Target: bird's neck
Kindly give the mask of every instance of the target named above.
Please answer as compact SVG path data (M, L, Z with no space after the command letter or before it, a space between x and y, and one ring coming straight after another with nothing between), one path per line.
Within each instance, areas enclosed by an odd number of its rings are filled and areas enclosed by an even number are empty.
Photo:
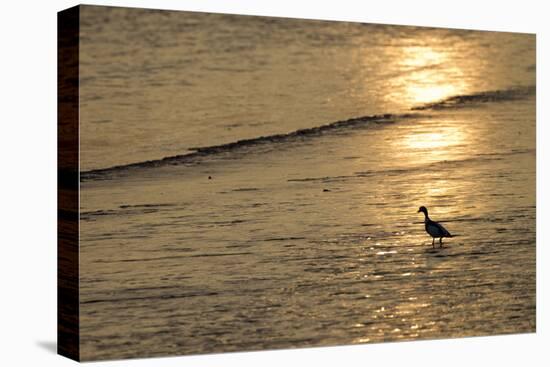
M425 222L431 221L430 220L430 219L427 213L425 212L424 211L425 218Z

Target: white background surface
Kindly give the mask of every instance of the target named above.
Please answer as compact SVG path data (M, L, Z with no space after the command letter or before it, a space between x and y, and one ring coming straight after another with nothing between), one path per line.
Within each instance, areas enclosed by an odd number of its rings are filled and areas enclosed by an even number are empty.
M56 336L56 46L56 12L78 3L73 1L50 0L46 1L4 1L0 14L0 92L0 156L1 162L0 193L0 366L67 366L76 363L55 354ZM550 36L545 1L420 1L393 0L373 1L238 0L122 1L91 1L95 4L294 17L437 26L537 33L537 257L537 334L339 347L165 358L95 363L98 366L275 366L296 364L326 366L341 365L398 366L542 366L550 359L543 346L549 342L548 266L549 262L548 238L549 196L543 188L549 188L548 170L543 168L543 162L549 162L548 103L549 99L548 75Z

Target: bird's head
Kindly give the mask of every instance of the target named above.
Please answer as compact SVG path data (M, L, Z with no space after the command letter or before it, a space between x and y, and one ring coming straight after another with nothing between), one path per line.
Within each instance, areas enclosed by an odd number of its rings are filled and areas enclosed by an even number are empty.
M427 214L427 208L425 206L421 206L420 208L419 206L418 212L423 212L426 216Z

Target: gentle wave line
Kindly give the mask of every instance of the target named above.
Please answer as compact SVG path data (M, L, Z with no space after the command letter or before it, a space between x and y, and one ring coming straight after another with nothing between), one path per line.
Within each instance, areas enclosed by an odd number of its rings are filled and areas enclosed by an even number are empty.
M373 124L377 125L394 123L397 119L406 119L415 118L426 115L410 114L390 114L366 116L339 121L311 128L300 129L289 133L272 135L240 140L226 144L204 147L190 148L191 153L167 157L161 159L116 166L108 168L80 172L80 181L108 179L110 175L120 171L125 171L138 168L147 168L164 166L168 165L189 164L195 163L199 159L203 157L217 154L230 152L248 147L266 144L282 143L305 138L323 135L325 133L342 129L357 128L369 126Z
M268 144L281 143L318 136L328 133L346 129L363 128L375 125L394 123L398 120L425 117L430 116L415 112L415 113L371 115L338 121L315 127L301 129L288 133L284 133L239 140L234 142L212 146L191 148L189 153L166 157L161 159L140 162L80 172L80 182L92 180L102 180L112 178L113 175L134 169L158 167L171 165L194 164L201 158L217 154L226 153L253 146L258 146ZM526 98L536 93L536 86L528 86L502 90L480 92L467 95L457 95L438 101L410 108L413 111L436 110L466 107L484 103L502 102Z

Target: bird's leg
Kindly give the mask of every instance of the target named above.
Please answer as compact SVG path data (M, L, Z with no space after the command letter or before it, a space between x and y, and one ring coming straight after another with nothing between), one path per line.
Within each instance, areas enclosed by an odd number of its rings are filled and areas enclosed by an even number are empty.
M439 244L440 242L440 247L444 246L443 245L442 241L442 237L440 237Z
M432 240L432 247L435 248L435 247L434 243L435 239L434 237Z

